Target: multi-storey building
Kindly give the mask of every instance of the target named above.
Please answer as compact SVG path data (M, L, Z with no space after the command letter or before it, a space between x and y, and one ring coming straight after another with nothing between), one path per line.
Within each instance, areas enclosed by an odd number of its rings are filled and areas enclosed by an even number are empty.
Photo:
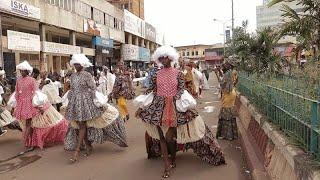
M225 49L223 44L217 44L213 45L209 48L205 49L205 59L206 65L210 66L214 66L221 65L223 63L224 59L224 49Z
M281 10L282 7L282 3L277 4L270 7L268 7L268 2L269 4L270 0L263 0L263 5L259 6L257 6L256 11L257 25L257 29L259 30L267 27L278 28L283 24L285 20L287 20L282 17L283 12ZM285 3L298 12L302 12L302 6L296 3L298 2L294 1L292 2L287 2ZM295 42L295 38L287 36L281 39L280 42L281 43Z
M6 71L8 76L13 76L16 65L24 60L28 60L32 66L47 71L56 72L67 69L70 55L77 53L83 53L89 57L96 66L108 65L113 67L123 54L121 50L124 44L133 39L128 33L125 33L125 27L138 28L142 31L150 29L143 20L140 24L144 26L134 27L138 25L133 23L130 20L125 22L125 12L115 7L104 0L0 0L0 61L1 65ZM138 46L142 45L146 50L141 53L146 61L150 60L150 48L156 48L156 38L149 38L150 34L156 34L149 31L143 32L143 36L135 37L135 42L141 42ZM148 33L148 36L144 35Z
M209 48L210 46L211 45L198 44L196 45L191 45L181 46L175 47L177 50L180 56L180 57L189 59L193 61L204 61L205 53L205 49Z
M138 17L142 19L144 19L144 0L106 0L110 3L114 5L120 9L124 10L125 9L129 11Z

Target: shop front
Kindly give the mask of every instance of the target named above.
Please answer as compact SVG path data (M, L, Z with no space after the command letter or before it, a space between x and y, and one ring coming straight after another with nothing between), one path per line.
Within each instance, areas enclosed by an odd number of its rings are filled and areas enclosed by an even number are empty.
M140 64L139 55L139 47L134 45L128 44L123 44L121 48L121 54L122 58L124 61L127 67L134 68L138 68L139 62Z
M93 44L95 48L95 66L97 67L106 66L110 68L116 65L116 62L114 58L113 40L109 39L102 38L98 36L97 36L93 38Z
M139 47L139 59L140 61L138 67L140 69L146 69L148 66L149 61L150 63L150 50L146 48Z

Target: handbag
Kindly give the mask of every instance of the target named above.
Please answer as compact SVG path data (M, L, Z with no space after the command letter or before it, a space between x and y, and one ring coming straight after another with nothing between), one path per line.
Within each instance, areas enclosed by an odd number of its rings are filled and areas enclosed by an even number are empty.
M183 94L182 94L180 99L178 100L176 100L176 105L177 111L181 112L185 112L189 109L191 109L195 108L197 104L196 101L190 93L186 90L184 90Z

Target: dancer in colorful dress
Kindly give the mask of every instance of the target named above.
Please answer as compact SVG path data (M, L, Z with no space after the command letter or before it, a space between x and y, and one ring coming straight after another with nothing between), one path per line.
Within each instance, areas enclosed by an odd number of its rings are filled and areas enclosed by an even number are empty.
M152 137L152 141L147 144L147 149L151 149L154 154L150 154L149 159L153 156L159 156L159 149L164 161L164 169L163 178L169 178L171 169L176 167L176 151L178 147L182 150L192 149L201 159L212 165L217 165L224 164L225 162L224 156L218 144L213 135L202 119L198 114L196 110L191 108L186 110L178 109L176 102L177 103L185 92L184 86L185 86L182 73L178 70L172 67L173 62L178 60L179 55L177 53L175 49L169 46L164 46L157 49L154 55L154 59L158 60L163 64L163 68L157 72L156 76L153 77L152 87L148 89L148 93L152 92L154 96L152 102L145 107L140 107L136 113L137 116L142 119L144 125L145 125L148 135Z
M236 116L234 107L237 94L236 93L235 87L238 81L237 71L233 69L236 64L233 59L228 59L224 66L223 67L224 74L222 78L220 83L222 94L221 103L222 101L222 106L220 111L217 132L216 137L220 139L222 139L233 140L238 138L238 130L236 120Z
M127 100L129 100L133 99L135 95L132 82L129 71L125 70L124 65L124 63L121 59L118 63L118 67L119 71L116 75L115 83L113 88L112 95L113 98L116 99L117 103L120 113L122 119L126 121L130 120L129 119L129 113L127 107Z
M108 104L101 106L97 105L96 100L96 87L93 76L88 72L84 71L84 68L92 66L88 58L83 54L74 54L70 63L77 71L70 76L70 89L67 96L69 100L66 111L66 119L70 121L69 129L65 139L65 150L75 150L73 157L70 160L71 163L78 161L81 145L84 144L86 148L85 156L89 156L93 151L92 143L99 143L101 144L107 141L110 141L122 147L127 147L124 123L119 117L119 114L116 108Z
M44 146L51 145L54 143L58 143L63 142L64 137L67 130L67 122L60 113L55 110L49 103L44 103L38 106L32 101L35 96L39 85L34 78L30 76L33 69L27 61L25 61L15 67L18 70L20 70L21 76L17 81L15 90L16 108L15 106L14 116L19 122L22 129L23 129L24 141L24 145L29 149L33 149L37 147L42 149Z

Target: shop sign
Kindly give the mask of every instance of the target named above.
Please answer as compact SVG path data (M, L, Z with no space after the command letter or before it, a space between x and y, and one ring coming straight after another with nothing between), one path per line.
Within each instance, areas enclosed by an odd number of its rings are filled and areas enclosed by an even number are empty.
M42 42L42 51L44 52L58 54L67 54L65 55L80 54L81 52L81 48L77 46L75 46L64 44L62 44L50 42L43 41L45 42Z
M122 49L121 49L123 60L128 61L138 61L139 59L139 47L134 45L128 44L124 44L123 46L122 44Z
M16 0L0 0L0 10L2 10L15 14L26 17L40 20L40 8L38 8Z
M93 38L93 45L98 46L106 47L111 48L113 48L113 41L112 39L108 39L102 38L98 36L97 36Z
M146 48L139 47L139 60L144 61L150 61L150 50Z
M124 29L125 31L130 33L144 38L145 36L145 22L141 19L130 12L126 10L124 10L124 20L125 18L124 25L125 26Z
M40 36L38 35L31 34L8 30L7 32L8 40L8 49L22 51L29 51L40 52Z
M145 37L148 41L149 40L153 42L156 42L156 31L155 27L154 27L150 24L149 23L145 23Z

